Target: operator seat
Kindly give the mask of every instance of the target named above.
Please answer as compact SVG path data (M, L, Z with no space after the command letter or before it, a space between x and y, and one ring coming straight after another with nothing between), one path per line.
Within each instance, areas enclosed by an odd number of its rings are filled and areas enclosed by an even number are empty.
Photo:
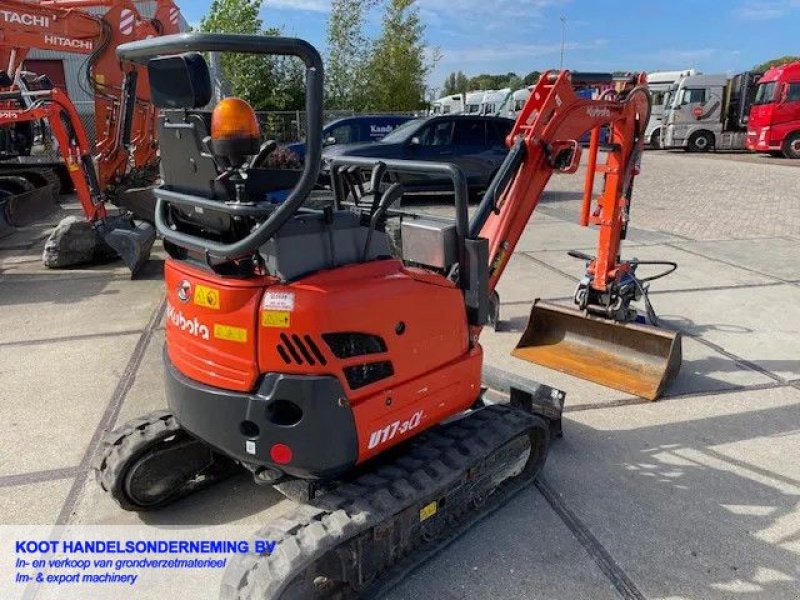
M163 188L172 191L224 202L230 199L228 189L218 178L224 172L209 150L206 142L209 132L211 114L206 108L211 101L213 93L208 66L202 54L195 52L157 57L149 60L148 69L153 104L161 110L159 121L160 168ZM210 211L199 212L194 209L171 205L171 217L184 227L199 228L222 236L230 231L232 224L230 215L222 212Z

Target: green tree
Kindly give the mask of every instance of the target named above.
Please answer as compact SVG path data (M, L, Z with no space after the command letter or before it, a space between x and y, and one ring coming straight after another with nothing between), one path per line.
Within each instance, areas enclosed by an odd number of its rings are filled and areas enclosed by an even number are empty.
M787 55L781 57L770 60L763 63L754 67L753 70L759 72L764 72L770 68L784 64L792 62L800 61L800 56Z
M542 74L538 71L532 71L526 75L523 79L523 84L527 86L536 84Z
M483 90L508 88L517 89L522 87L522 79L515 73L509 72L505 74L481 74L469 79L468 84L469 90Z
M425 79L432 67L427 57L427 52L424 40L425 26L421 21L415 0L387 0L384 10L381 35L374 43L368 65L369 80L368 95L371 109L385 111L402 111L419 109L425 105Z
M259 55L224 53L219 56L219 63L223 77L231 87L231 93L246 100L257 110L291 110L303 108L303 71L297 60ZM206 32L219 32L274 36L282 33L276 28L265 28L259 14L264 0L214 0L207 15L201 20L200 30Z
M444 84L442 94L443 96L469 92L469 78L461 71L456 72L451 72L447 77Z
M371 8L376 4L377 0L332 0L328 28L328 51L326 69L326 103L329 108L355 110L364 110L366 101L366 65L369 59L370 43L363 30L365 18Z

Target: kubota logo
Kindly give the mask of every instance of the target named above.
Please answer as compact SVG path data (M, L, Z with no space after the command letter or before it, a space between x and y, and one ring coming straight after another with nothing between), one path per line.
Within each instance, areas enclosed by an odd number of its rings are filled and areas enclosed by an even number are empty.
M23 25L28 26L32 26L30 25L46 28L50 26L50 21L49 17L42 15L36 15L24 13L19 13L7 10L0 10L0 15L6 23Z
M171 304L167 304L167 316L172 325L180 330L188 333L193 336L206 340L210 340L210 331L208 326L204 324L195 317L194 319L187 319L180 310L176 310Z

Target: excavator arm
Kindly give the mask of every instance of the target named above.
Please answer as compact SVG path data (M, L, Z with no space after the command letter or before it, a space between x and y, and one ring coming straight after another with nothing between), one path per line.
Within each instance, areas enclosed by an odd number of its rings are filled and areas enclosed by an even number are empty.
M580 220L582 226L596 225L598 234L595 257L572 251L570 255L586 260L586 271L574 294L578 310L536 300L526 330L513 354L519 358L650 399L657 399L679 370L681 361L681 341L678 333L659 328L647 295L647 281L638 279L635 272L641 261L621 259L621 244L627 231L632 190L644 143L644 131L650 115L650 99L643 74L631 77L619 92L609 88L596 101L576 96L574 86L610 84L612 77L565 72L544 73L516 121L508 140L511 150L494 184L484 198L469 232L489 241L489 290L492 294L553 172L574 172L579 168L581 148L577 141L591 131ZM604 126L608 132L604 163L598 165L600 133ZM648 310L643 319L630 303L642 298ZM604 175L603 191L594 199L595 175ZM473 337L477 337L481 328L473 325Z
M642 148L644 127L650 110L650 99L641 76L629 81L634 87L621 99L590 100L578 97L573 88L591 77L586 75L550 71L544 74L530 96L508 137L508 144L513 148L506 163L519 163L509 185L496 197L489 197L478 220L473 222L471 229L490 241L490 268L489 291L494 290L551 176L557 171L574 172L580 162L581 148L577 141L585 134L591 132L593 142L590 146L590 166L586 173L586 189L593 190L600 128L610 126L611 133L606 162L599 170L605 174L604 190L597 203L601 213L592 221L599 229L597 256L594 267L593 287L603 291L625 268L618 260L623 229L627 219L628 193L634 176L636 159Z
M154 20L143 18L132 0L54 0L42 1L0 0L0 65L12 78L22 64L30 49L34 48L87 55L87 74L95 101L95 128L97 140L96 156L101 187L118 184L131 168L146 168L156 161L157 112L150 102L150 90L145 69L120 62L115 53L116 47L123 43L178 32L180 27L180 11L171 0L158 0ZM91 8L106 8L106 12L101 17L85 11ZM135 70L136 76L135 90L125 84ZM125 93L134 93L134 102L124 102Z

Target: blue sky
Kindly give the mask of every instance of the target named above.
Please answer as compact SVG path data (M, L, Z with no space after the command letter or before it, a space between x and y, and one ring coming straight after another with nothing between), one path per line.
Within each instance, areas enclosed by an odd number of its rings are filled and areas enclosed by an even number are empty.
M427 43L440 49L442 57L429 79L430 87L440 88L446 74L459 68L469 75L514 71L520 74L558 66L561 37L560 16L566 17L565 67L578 70L666 70L696 68L706 73L742 71L765 60L787 54L800 54L800 0L719 0L715 1L665 0L636 2L611 0L417 0L427 29ZM306 38L324 52L329 0L266 0L262 15L266 24L281 27L285 34ZM208 9L211 0L178 0L186 19L194 25ZM368 31L378 31L380 14L370 16Z

